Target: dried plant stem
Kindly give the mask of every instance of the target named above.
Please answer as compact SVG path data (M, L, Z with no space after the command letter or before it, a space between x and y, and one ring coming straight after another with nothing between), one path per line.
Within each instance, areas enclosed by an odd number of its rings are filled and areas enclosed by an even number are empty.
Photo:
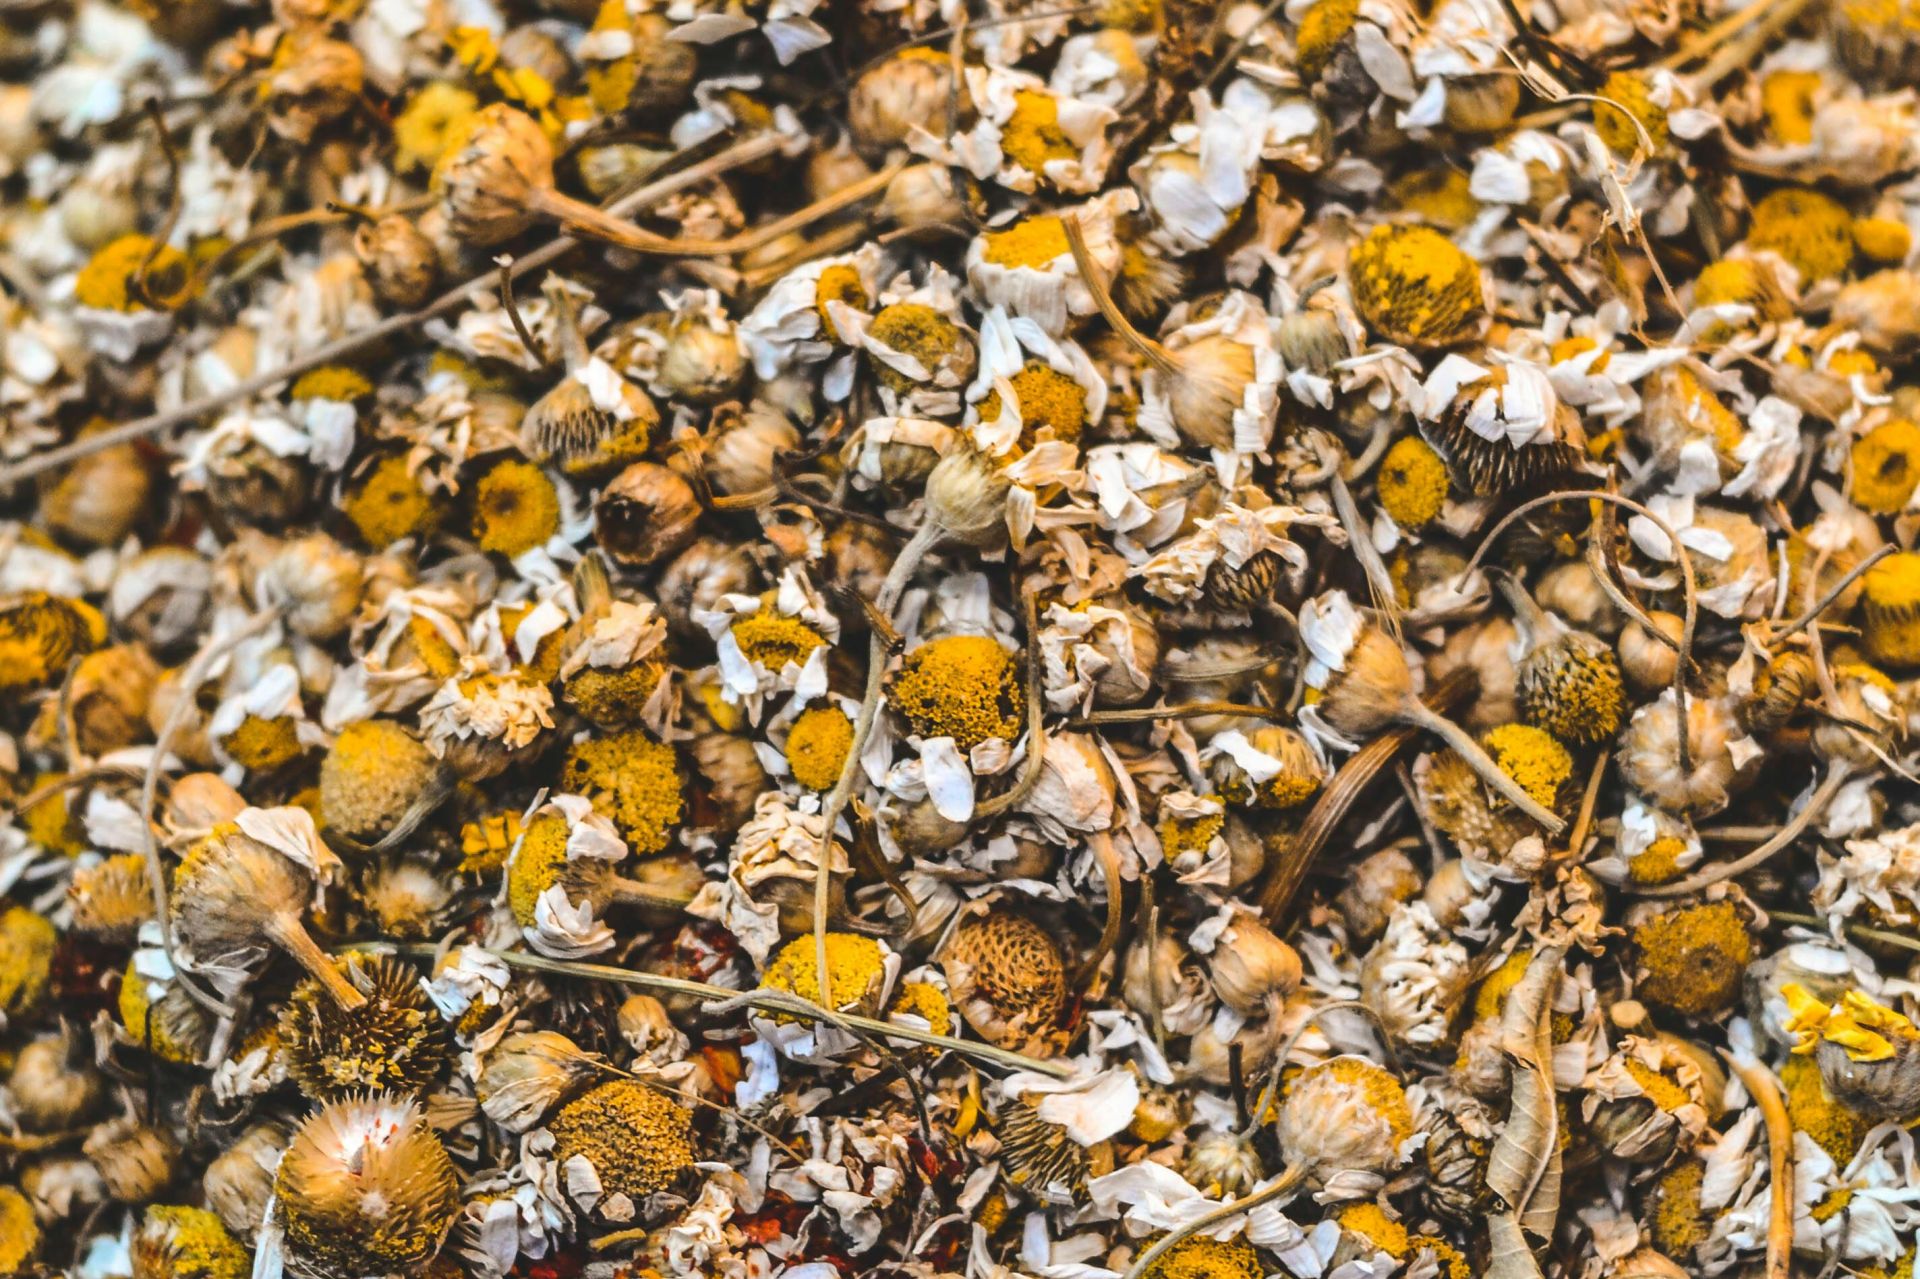
M1595 759L1574 826L1567 843L1568 853L1577 860L1581 857L1582 847L1592 826L1602 781L1611 758L1611 748L1603 748Z
M1401 714L1404 722L1438 736L1470 765L1478 775L1517 808L1550 833L1557 835L1566 829L1565 821L1535 799L1489 757L1472 735L1451 720L1432 711L1417 699L1410 698Z
M1771 6L1747 6L1737 12L1744 20L1757 9L1763 9L1758 22L1738 40L1729 40L1718 48L1707 62L1686 78L1698 89L1709 89L1734 71L1751 64L1765 44L1794 21L1811 6L1813 0L1785 0L1785 3ZM1722 40L1738 30L1737 26L1728 31L1714 31L1715 40Z
M1920 952L1920 938L1893 931L1849 923L1843 926L1848 935L1859 939L1892 946L1914 952ZM1824 933L1828 931L1830 921L1816 916L1769 910L1768 915L1774 921L1807 927Z
M314 368L347 360L352 354L456 310L498 282L492 267L419 309L391 316L364 330L345 335L283 365L251 377L222 392L42 451L0 470L0 491L106 449L200 420L233 403L258 395ZM764 134L741 141L681 171L646 185L608 207L610 213L626 213L642 209L724 173L767 156L780 148L781 139ZM510 270L515 278L551 264L580 245L579 239L562 235L517 259Z
M1164 345L1143 333L1129 320L1114 301L1105 281L1091 258L1077 216L1062 214L1060 220L1078 273L1104 318L1119 336L1164 373L1176 374L1180 366L1175 356Z
M837 1013L787 992L764 990L743 992L708 983L604 965L553 959L526 952L475 948L515 968L589 980L595 980L781 1012L813 1020L838 1021L869 1034L921 1044L1012 1069L1036 1072L1060 1079L1071 1077L1071 1069L1060 1062L1042 1061L989 1044L968 1041L845 1012ZM397 944L379 942L356 944L344 950L420 958L436 958L440 948L430 943Z
M1747 854L1731 861L1710 865L1681 880L1666 884L1649 886L1625 885L1628 892L1647 897L1664 898L1691 896L1711 885L1754 869L1794 842L1825 809L1851 774L1850 768L1843 761L1834 761L1829 767L1827 775L1802 809L1770 838Z
M812 222L880 193L905 164L898 160L887 167L776 220L720 240L682 239L650 233L605 208L561 194L551 187L537 190L531 203L534 210L554 219L572 232L637 252L666 256L699 257L730 257L757 249Z
M1109 831L1100 831L1088 836L1087 841L1101 869L1107 895L1106 913L1102 933L1079 967L1078 984L1084 987L1090 984L1098 974L1100 965L1112 951L1119 937L1123 917L1124 885L1119 854Z
M266 936L301 965L327 992L342 1009L353 1010L366 1005L366 996L346 980L335 963L314 941L297 915L285 913L269 917L264 926Z
M1720 1051L1762 1112L1767 1131L1769 1163L1769 1217L1765 1279L1790 1279L1794 1208L1792 1192L1795 1182L1793 1162L1793 1125L1772 1072L1756 1061L1742 1060L1724 1049Z
M1525 514L1544 506L1572 500L1600 501L1621 507L1646 518L1665 535L1682 571L1684 608L1683 628L1672 686L1677 714L1676 752L1682 774L1691 773L1690 731L1685 680L1692 663L1691 654L1698 616L1698 584L1690 554L1671 525L1641 503L1610 490L1561 490L1526 501L1502 518L1483 539L1457 580L1464 583L1502 533ZM1657 628L1647 628L1658 635Z
M1202 1215L1167 1233L1131 1263L1123 1279L1139 1279L1150 1272L1161 1257L1183 1240L1228 1220L1246 1214L1256 1207L1294 1194L1305 1180L1307 1168L1295 1165L1285 1168L1273 1184L1246 1197Z
M186 724L188 715L195 709L194 696L217 662L242 643L266 630L280 619L278 610L269 609L260 611L234 631L205 643L189 662L179 681L178 697L156 737L142 783L139 811L142 815L143 851L164 953L182 987L197 1002L221 1018L234 1016L234 1010L220 998L200 989L198 982L189 978L187 969L176 956L170 920L170 904L158 843L154 833L154 814L159 776L173 741Z
M1274 707L1228 701L1200 701L1183 703L1177 706L1136 707L1091 712L1068 721L1068 728L1087 728L1105 725L1194 718L1212 715L1258 718L1272 717L1278 713Z
M1678 653L1680 649L1679 641L1667 635L1638 603L1629 597L1614 579L1614 568L1600 542L1600 525L1596 522L1590 533L1588 545L1589 567L1596 581L1613 605L1639 625L1652 639Z
M1276 1105L1288 1058L1299 1042L1321 1017L1336 1011L1352 1011L1362 1013L1374 1026L1380 1035L1389 1062L1396 1074L1403 1073L1390 1036L1379 1014L1372 1006L1359 999L1336 999L1311 1007L1279 1046L1266 1082L1240 1134L1244 1140L1251 1137L1269 1109Z
M1321 848L1377 777L1416 736L1418 729L1401 724L1375 736L1342 765L1322 792L1299 829L1285 855L1274 860L1260 897L1260 912L1266 925L1277 928ZM1477 693L1477 679L1464 667L1452 672L1424 694L1424 701L1431 710L1445 714Z
M832 1007L826 948L834 828L851 795L861 767L860 758L877 717L890 646L881 628L875 625L870 632L867 680L848 751L835 785L822 807L822 829L814 889L813 916L817 972L822 1006ZM901 596L921 560L939 541L944 532L937 522L928 517L899 552L872 605L879 617L890 620Z
M1778 639L1791 635L1812 623L1827 611L1847 588L1883 559L1896 552L1897 548L1890 544L1881 547L1852 568L1828 590L1820 600L1806 609L1798 618L1772 632L1773 638Z

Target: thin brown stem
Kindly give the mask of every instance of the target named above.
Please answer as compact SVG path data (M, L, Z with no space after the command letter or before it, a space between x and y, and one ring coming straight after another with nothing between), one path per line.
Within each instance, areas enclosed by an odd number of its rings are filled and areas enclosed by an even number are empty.
M1408 723L1438 736L1478 774L1484 782L1550 834L1558 835L1566 830L1566 822L1534 798L1513 778L1497 765L1472 736L1451 720L1435 713L1417 700L1410 699L1402 715Z
M1087 728L1107 725L1194 718L1213 715L1258 718L1271 718L1279 712L1274 707L1228 701L1201 701L1183 703L1178 706L1163 706L1124 708L1089 712L1066 722L1069 728Z
M513 288L513 276L510 259L504 257L499 261L498 274L500 300L509 317L513 330L530 357L543 368L551 365L552 357L534 337L526 323L516 303Z
M272 389L316 367L342 362L358 351L459 309L494 283L490 269L457 286L422 308L390 317L366 329L343 336L285 364L253 376L220 393L71 441L0 469L0 490L8 489L38 475L115 446L203 419L229 405ZM648 184L611 205L608 212L625 213L641 209L779 150L781 139L764 133L738 143L675 174ZM561 236L518 258L511 269L515 277L551 264L580 245L572 236Z
M319 982L341 1009L354 1010L365 1005L366 997L345 978L332 958L316 944L299 918L290 912L269 917L264 928L266 936L301 965L309 975Z
M1036 1071L1053 1078L1070 1078L1072 1068L1060 1062L1039 1060L992 1045L951 1037L845 1012L837 1013L786 992L765 989L743 992L693 980L603 965L553 959L527 952L480 948L482 952L520 969L612 983L694 997L726 1005L735 1003L815 1020L843 1023L872 1034L934 1047L963 1056L1023 1071ZM398 944L378 942L349 946L352 951L430 958L438 956L438 946L425 943Z
M1170 374L1178 371L1178 363L1172 353L1163 345L1140 331L1124 314L1113 300L1106 282L1091 257L1076 215L1061 214L1060 219L1078 274L1091 295L1102 315L1119 336L1164 372Z
M1012 788L977 805L974 820L990 819L1010 810L1029 795L1044 771L1045 743L1043 732L1043 703L1039 641L1037 593L1029 591L1024 600L1027 642L1026 683L1027 754L1021 775Z
M871 627L867 681L847 755L835 784L822 807L822 825L814 890L813 919L818 984L823 1007L833 1008L826 951L834 828L853 791L861 766L861 755L876 721L889 649L882 627ZM881 618L890 619L899 599L919 563L944 534L940 526L928 517L896 557L873 605Z
M607 209L565 195L550 187L537 190L530 204L533 209L561 223L570 230L632 251L663 256L696 257L728 257L752 251L804 226L883 191L905 162L896 163L776 220L721 240L686 239L663 236L645 230Z
M1854 566L1833 585L1818 602L1810 606L1795 620L1773 631L1774 639L1784 638L1809 625L1823 615L1852 584L1883 559L1897 551L1895 546L1888 544L1879 548L1864 560Z
M1307 1168L1297 1165L1287 1167L1269 1187L1204 1214L1170 1231L1132 1262L1123 1279L1138 1279L1152 1272L1155 1265L1169 1250L1185 1239L1235 1217L1244 1215L1260 1205L1291 1195L1297 1191L1306 1178Z
M1380 774L1418 736L1418 730L1403 723L1378 734L1347 759L1324 788L1283 855L1274 858L1260 895L1259 910L1266 925L1277 929L1320 851ZM1434 711L1445 714L1477 694L1477 680L1470 669L1461 666L1425 692L1424 701Z
M1592 826L1602 781L1611 758L1611 749L1603 748L1595 759L1574 826L1567 842L1567 850L1576 862L1580 859L1582 847Z
M1647 886L1627 885L1627 891L1651 898L1668 898L1692 896L1711 885L1747 872L1761 865L1798 838L1823 811L1851 774L1845 763L1837 761L1830 765L1828 773L1802 810L1786 823L1770 838L1756 848L1734 860L1705 867L1684 879L1667 884Z
M1078 971L1078 984L1084 988L1097 977L1101 963L1111 953L1119 938L1124 911L1124 887L1119 854L1109 832L1101 831L1088 836L1088 844L1095 854L1104 879L1107 896L1105 919L1100 937L1084 959Z

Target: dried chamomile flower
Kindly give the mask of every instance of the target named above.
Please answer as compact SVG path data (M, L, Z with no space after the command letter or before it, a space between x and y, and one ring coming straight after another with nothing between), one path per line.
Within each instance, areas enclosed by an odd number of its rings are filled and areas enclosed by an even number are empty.
M357 840L377 839L399 823L427 792L437 787L438 764L430 750L398 724L387 720L361 720L344 728L335 739L320 766L319 794L321 810L329 827Z
M1731 1006L1739 996L1741 978L1753 956L1753 939L1747 916L1734 900L1722 900L1647 915L1632 928L1631 940L1639 962L1635 991L1641 1000L1686 1016L1709 1016Z
M1005 1046L1042 1045L1049 1041L1066 998L1066 964L1058 943L1048 931L1025 915L1002 909L968 917L952 934L940 959L953 1003L967 1024L989 1041Z
M374 1093L364 1098L335 1101L319 1109L298 1128L281 1158L275 1180L275 1214L284 1235L285 1262L295 1274L393 1273L424 1265L438 1251L459 1209L458 1176L448 1153L412 1101Z
M888 687L888 702L904 717L913 733L921 738L949 738L963 754L993 737L1012 742L1021 734L1020 683L1017 657L991 636L953 635L930 640L909 651Z
M289 1075L308 1096L330 1099L346 1097L364 1090L399 1095L421 1094L436 1081L448 1062L449 1031L421 987L418 974L406 964L390 958L350 958L343 964L346 980L365 996L365 1003L354 1009L339 1008L311 978L296 987L281 1012L279 1034L287 1055Z
M555 1161L568 1170L568 1194L584 1210L616 1222L633 1218L639 1200L670 1187L695 1158L690 1136L691 1113L673 1102L655 1088L637 1080L618 1079L601 1084L561 1108L548 1123Z
M1440 233L1420 226L1390 224L1377 227L1355 244L1347 264L1347 279L1355 307L1370 329L1386 339L1404 346L1425 348L1450 346L1471 336L1481 323L1484 304L1480 268L1460 248Z
M1517 662L1517 688L1526 720L1568 743L1587 746L1612 739L1620 726L1626 696L1618 663L1610 646L1585 631L1572 629L1556 615L1540 607L1519 581L1506 573L1495 578L1512 605L1524 650Z
M1674 1040L1625 1036L1614 1054L1583 1082L1582 1114L1595 1142L1612 1157L1631 1163L1654 1164L1665 1162L1676 1149L1686 1150L1702 1137L1718 1099L1708 1096L1714 1082L1704 1075L1699 1059L1675 1046Z
M241 1279L252 1272L252 1259L247 1248L232 1236L216 1214L204 1209L175 1205L151 1205L146 1209L132 1245L134 1279Z

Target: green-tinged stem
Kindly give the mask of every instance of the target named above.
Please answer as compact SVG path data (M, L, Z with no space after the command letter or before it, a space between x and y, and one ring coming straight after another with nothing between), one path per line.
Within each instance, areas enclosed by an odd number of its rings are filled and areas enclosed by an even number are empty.
M1848 935L1859 940L1874 942L1920 953L1920 938L1888 930L1861 925L1847 924L1844 929ZM1793 924L1825 932L1828 928L1828 921L1815 916L1769 910L1768 915L1771 920L1782 923Z
M797 996L776 990L738 991L703 982L604 965L549 958L532 953L472 947L518 969L595 980L718 1001L730 1001L810 1019L841 1023L869 1034L926 1045L1010 1068L1041 1073L1056 1078L1070 1078L1071 1070L1061 1063L1041 1061L991 1045L969 1041L845 1012L833 1012ZM438 954L438 947L424 943L401 944L372 942L351 944L342 950L430 959Z

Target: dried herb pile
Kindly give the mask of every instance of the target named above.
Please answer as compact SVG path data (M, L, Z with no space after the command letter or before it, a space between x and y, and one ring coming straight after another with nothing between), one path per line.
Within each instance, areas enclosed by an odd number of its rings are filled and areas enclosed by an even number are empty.
M1913 0L1290 0L1273 4L1046 0L11 0L0 6L0 1272L96 1279L945 1279L1790 1279L1911 1279L1920 1209L1920 795L1920 530L1919 5Z

